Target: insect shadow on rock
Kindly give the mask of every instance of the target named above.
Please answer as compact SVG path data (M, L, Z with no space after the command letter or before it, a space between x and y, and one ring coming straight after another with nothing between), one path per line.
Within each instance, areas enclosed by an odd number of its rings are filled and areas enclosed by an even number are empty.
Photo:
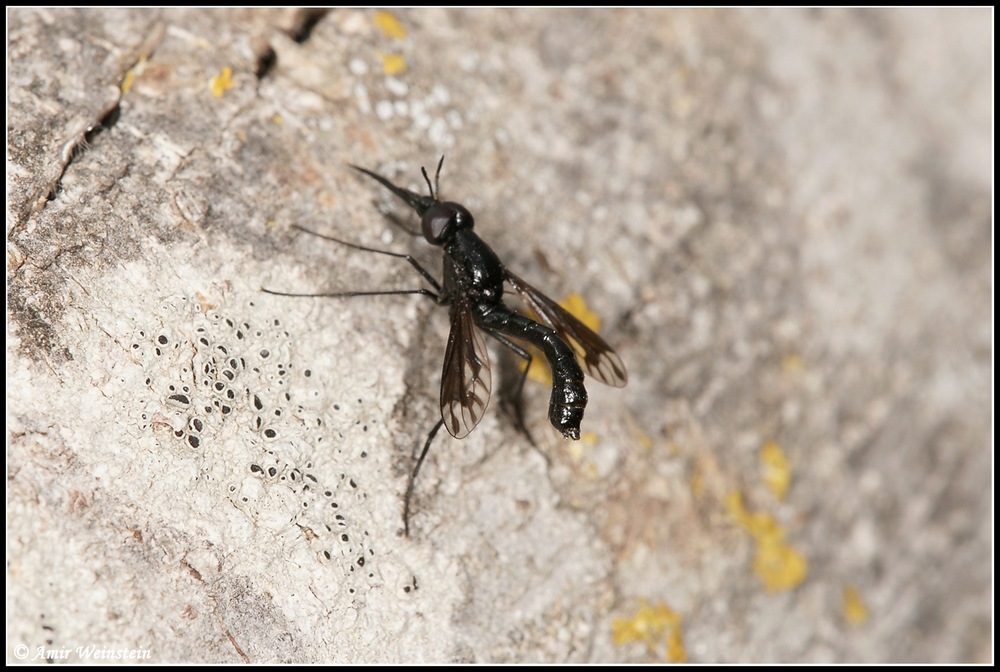
M473 215L459 203L439 200L439 179L444 157L438 163L433 186L425 168L420 168L431 195L424 196L392 184L387 178L354 164L350 166L380 183L414 210L421 219L421 231L427 242L443 250L443 277L440 282L411 255L367 247L292 225L298 230L361 251L405 259L434 289L351 291L328 293L288 293L262 289L267 293L281 296L334 298L418 294L433 298L437 304L450 306L451 326L444 357L440 397L441 418L429 433L412 470L404 499L404 532L408 537L411 502L415 481L432 442L442 425L458 440L467 436L482 418L491 394L491 374L484 332L528 362L513 392L518 399L533 356L517 342L527 343L538 349L550 364L553 382L548 411L549 422L567 438L579 440L581 422L588 397L584 384L584 370L603 383L618 387L626 385L628 375L621 359L603 339L551 299L505 268L494 251L473 231ZM521 297L534 316L530 317L514 311L503 302L504 282L510 285Z

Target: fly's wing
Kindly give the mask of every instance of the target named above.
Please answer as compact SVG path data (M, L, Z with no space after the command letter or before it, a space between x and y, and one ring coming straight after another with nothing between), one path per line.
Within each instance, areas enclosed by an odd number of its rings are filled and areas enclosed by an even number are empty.
M468 300L457 300L452 306L452 323L445 354L442 376L440 402L442 417L445 427L453 437L461 439L468 435L479 422L489 401L491 389L491 373L485 339L474 323Z
M537 314L541 323L556 331L559 337L573 349L580 364L594 378L606 384L616 387L624 387L627 382L627 371L621 359L604 340L570 313L539 291L509 271L506 271L507 280L521 296L531 310Z

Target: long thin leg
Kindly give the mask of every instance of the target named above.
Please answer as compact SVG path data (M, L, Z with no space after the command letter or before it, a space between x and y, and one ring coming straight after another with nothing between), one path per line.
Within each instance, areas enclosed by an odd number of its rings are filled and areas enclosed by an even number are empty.
M409 537L409 522L411 498L413 493L415 481L431 444L437 433L445 422L442 417L435 425L429 434L412 472L411 473L404 501L404 532L405 536Z
M518 383L514 391L514 396L519 397L526 379L528 371L533 361L533 356L525 349L512 341L502 334L486 330L488 334L499 342L510 349L516 354L526 360L526 364L525 368L522 372Z
M308 234L347 246L354 249L400 258L405 260L419 272L439 293L442 292L442 287L435 277L428 271L411 255L373 248L371 248L346 241L330 236L318 233L293 223L292 227Z
M290 293L282 292L261 288L262 292L278 296L310 298L343 298L361 296L407 295L412 295L417 294L427 296L438 302L440 301L439 295L427 289L395 290L356 291L329 293Z
M488 334L519 356L526 360L526 364L515 387L511 398L512 408L512 418L517 428L528 440L531 445L537 449L537 445L530 434L524 421L521 397L524 384L533 361L533 356L524 348L518 345L502 334L488 330L486 330ZM543 452L543 456L548 463L549 459Z

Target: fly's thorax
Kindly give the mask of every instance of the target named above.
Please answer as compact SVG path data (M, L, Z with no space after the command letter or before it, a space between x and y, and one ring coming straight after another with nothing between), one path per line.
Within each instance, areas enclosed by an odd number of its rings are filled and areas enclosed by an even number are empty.
M456 231L452 240L443 247L445 254L445 272L446 284L450 279L459 291L464 291L477 300L493 304L502 300L505 274L504 268L495 252L470 229Z

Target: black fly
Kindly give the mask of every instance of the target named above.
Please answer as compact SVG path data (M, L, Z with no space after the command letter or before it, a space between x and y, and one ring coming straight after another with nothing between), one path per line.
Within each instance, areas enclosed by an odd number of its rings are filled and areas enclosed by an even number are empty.
M483 331L531 363L532 355L514 341L530 344L542 352L551 367L553 384L548 413L551 424L567 438L579 440L581 422L587 401L583 370L604 383L621 388L627 381L627 372L621 359L605 341L559 305L505 268L493 250L473 232L473 215L459 203L439 201L438 181L444 157L439 162L433 186L424 167L421 171L431 194L427 197L396 186L387 179L360 166L350 166L380 183L413 209L420 216L423 238L444 251L443 276L441 283L412 256L358 245L295 226L302 231L355 249L405 259L434 289L367 291L308 294L294 294L262 290L279 296L336 297L419 294L433 298L438 304L451 306L451 328L444 356L440 398L441 418L430 432L411 473L404 502L404 531L408 537L410 505L415 481L432 441L443 424L454 438L465 438L481 419L491 395L491 373ZM536 319L515 312L502 302L505 281L521 296ZM514 394L519 394L528 369L524 369Z

